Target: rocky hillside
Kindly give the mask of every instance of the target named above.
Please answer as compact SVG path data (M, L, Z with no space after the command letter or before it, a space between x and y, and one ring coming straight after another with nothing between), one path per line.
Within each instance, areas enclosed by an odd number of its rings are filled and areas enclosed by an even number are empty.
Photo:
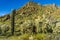
M60 33L60 7L56 6L55 4L40 5L40 4L34 2L29 2L27 3L23 6L21 8L19 8L16 10L16 13L15 13L15 26L14 26L15 27L15 31L16 33L14 33L18 35L18 34L24 34L24 33ZM8 29L7 31L10 30L11 27L11 21L10 18L11 18L11 14L8 14L0 17L0 27L1 27L1 29L4 29L5 30ZM9 28L9 29L8 29ZM9 31L10 32L10 31Z

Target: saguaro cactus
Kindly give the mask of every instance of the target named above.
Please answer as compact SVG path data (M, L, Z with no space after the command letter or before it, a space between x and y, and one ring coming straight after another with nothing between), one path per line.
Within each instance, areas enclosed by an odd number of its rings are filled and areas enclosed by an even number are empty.
M15 21L14 23L15 19L16 10L13 10L11 16L11 29L12 35L14 35L14 31Z

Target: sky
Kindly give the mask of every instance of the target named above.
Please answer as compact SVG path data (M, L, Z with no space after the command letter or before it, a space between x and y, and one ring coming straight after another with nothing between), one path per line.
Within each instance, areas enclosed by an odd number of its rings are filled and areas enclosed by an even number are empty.
M17 9L24 5L26 3L30 1L28 0L0 0L0 16L10 13L11 13L12 8L13 9ZM46 4L53 4L53 3L57 5L58 6L60 6L60 0L33 0L31 1L36 2L43 5Z

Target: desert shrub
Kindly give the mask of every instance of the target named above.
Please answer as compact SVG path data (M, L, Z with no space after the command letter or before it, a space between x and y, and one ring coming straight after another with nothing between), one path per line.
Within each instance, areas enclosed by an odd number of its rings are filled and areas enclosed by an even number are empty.
M38 34L34 35L34 40L44 40L45 38L45 34Z
M48 24L47 23L45 30L46 28L47 33L52 33L53 31L52 27Z
M29 40L29 34L24 34L20 36L20 40Z

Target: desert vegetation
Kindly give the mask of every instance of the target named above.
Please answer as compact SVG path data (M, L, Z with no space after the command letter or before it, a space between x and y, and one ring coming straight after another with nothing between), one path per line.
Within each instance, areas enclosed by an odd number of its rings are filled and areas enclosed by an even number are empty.
M60 40L60 7L55 5L55 4L41 5L37 4L39 3L31 2L26 3L24 6L23 6L17 10L13 10L10 14L6 14L6 15L0 17L0 39L2 40L6 39L7 40Z

